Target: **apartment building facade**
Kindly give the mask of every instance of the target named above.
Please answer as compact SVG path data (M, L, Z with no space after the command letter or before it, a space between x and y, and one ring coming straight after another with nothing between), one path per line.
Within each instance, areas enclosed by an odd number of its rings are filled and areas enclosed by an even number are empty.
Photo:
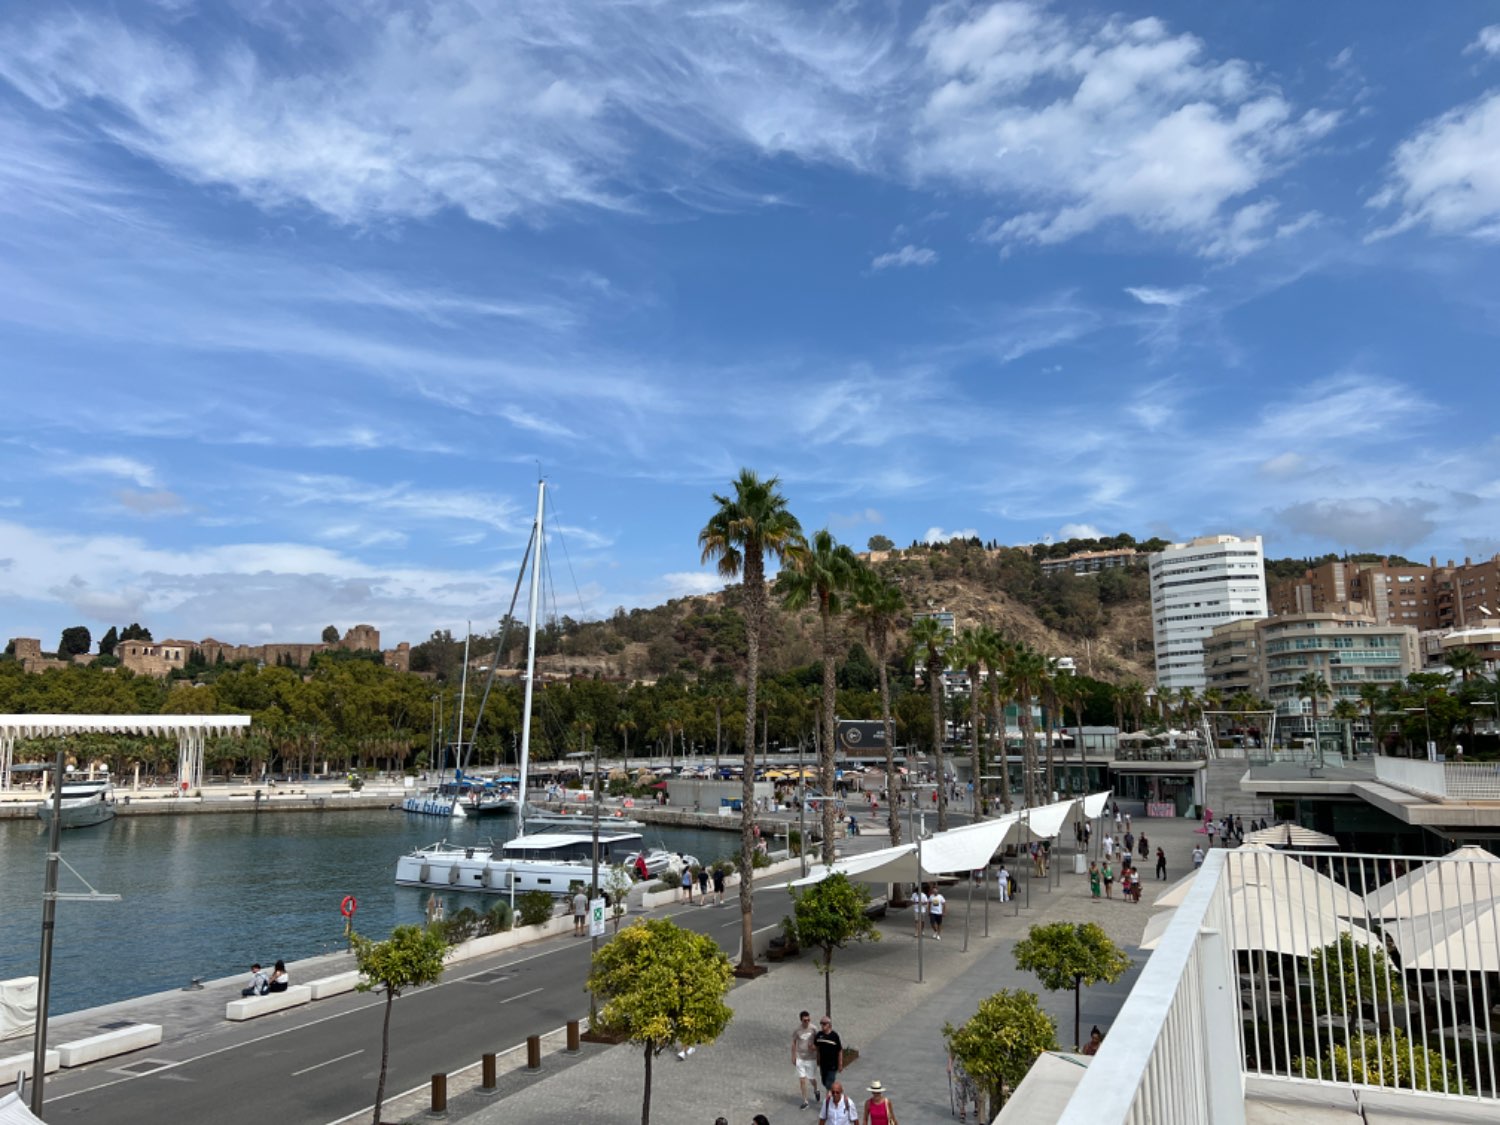
M1500 623L1500 555L1476 563L1468 557L1460 565L1451 560L1440 566L1434 556L1427 565L1333 560L1308 569L1304 575L1274 584L1267 599L1273 616L1320 612L1351 612L1369 616L1381 623L1410 625L1419 631L1440 631Z
M1421 668L1417 632L1412 626L1378 621L1367 615L1333 612L1276 616L1259 623L1258 632L1262 668L1259 694L1273 703L1280 724L1291 722L1293 729L1311 730L1312 704L1297 685L1309 671L1318 675L1328 684L1332 694L1318 701L1319 726L1329 727L1332 707L1341 699L1359 703L1361 686L1368 684L1389 688Z
M1070 573L1081 576L1106 570L1139 566L1146 562L1148 556L1131 548L1081 552L1061 558L1043 559L1039 565L1044 575Z
M1267 611L1262 537L1243 538L1231 535L1202 536L1187 543L1173 545L1150 555L1149 564L1157 685L1163 689L1179 690L1188 687L1200 692L1205 689L1204 644L1216 627L1240 619L1266 617Z
M1264 619L1247 618L1214 627L1209 637L1204 640L1204 677L1206 690L1217 690L1226 702L1236 696L1247 693L1259 697L1262 684L1262 665L1258 627Z

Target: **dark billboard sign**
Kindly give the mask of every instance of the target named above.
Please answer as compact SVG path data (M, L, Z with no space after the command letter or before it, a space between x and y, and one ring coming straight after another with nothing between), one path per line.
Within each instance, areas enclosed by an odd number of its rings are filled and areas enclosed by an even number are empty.
M884 753L886 746L884 727L883 722L878 720L840 720L837 722L836 743L838 748L846 753L860 754L865 753Z

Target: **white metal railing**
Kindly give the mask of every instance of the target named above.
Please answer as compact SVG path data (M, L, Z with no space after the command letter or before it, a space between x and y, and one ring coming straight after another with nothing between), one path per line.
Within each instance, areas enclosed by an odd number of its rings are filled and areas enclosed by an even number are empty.
M1475 848L1440 858L1280 852L1250 847L1211 851L1059 1121L1071 1125L1144 1125L1145 1121L1243 1125L1245 1076L1350 1089L1375 1088L1458 1098L1491 1106L1500 1121L1500 995L1500 861ZM1242 1067L1224 1065L1237 1051Z
M1468 801L1500 801L1500 763L1480 762L1431 762L1419 759L1380 757L1375 758L1376 776L1378 780L1402 789L1441 800Z
M1500 801L1500 763L1490 762L1445 762L1442 766L1444 772L1446 796L1451 800Z

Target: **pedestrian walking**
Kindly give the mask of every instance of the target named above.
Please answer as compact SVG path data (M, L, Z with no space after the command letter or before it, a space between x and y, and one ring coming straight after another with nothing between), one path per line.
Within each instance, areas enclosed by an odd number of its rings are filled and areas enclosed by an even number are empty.
M819 1073L824 1091L832 1090L844 1065L844 1058L841 1037L833 1028L830 1016L820 1018L818 1031L814 1039Z
M800 1108L806 1109L810 1106L809 1085L811 1089L811 1099L818 1098L818 1086L816 1062L817 1056L813 1041L817 1030L812 1026L810 1013L805 1010L799 1013L799 1022L794 1029L791 1046L791 1056L798 1079L802 1100Z
M861 1125L898 1125L893 1107L887 1096L886 1089L878 1079L867 1088L870 1096L865 1104L861 1118Z
M1106 835L1103 841L1103 849L1106 860L1113 859L1115 848L1114 836Z
M845 1094L841 1081L835 1080L824 1096L820 1109L818 1119L824 1125L858 1125L859 1111L854 1101Z
M946 903L946 899L941 892L940 888L934 885L932 892L929 896L929 918L935 940L941 940L941 935Z
M1124 822L1126 830L1130 830L1131 826L1131 815L1127 812L1124 817Z
M926 884L921 884L916 889L913 895L914 936L920 938L926 925L929 906Z
M709 889L710 875L707 868L700 866L697 872L697 877L700 893L700 899L701 905L705 907L709 905Z
M716 865L713 872L713 882L716 904L718 906L722 906L726 880L726 876L724 870L721 866Z
M1121 833L1123 826L1123 818L1118 806L1116 804L1114 817L1115 823L1115 829L1116 833Z
M1123 838L1124 851L1128 853L1134 851L1135 841L1134 835L1127 829Z
M1156 866L1155 870L1157 879L1165 881L1167 877L1167 859L1163 848L1158 847L1156 853Z
M1101 873L1097 862L1090 862L1089 869L1089 880L1091 897L1096 900L1101 897Z
M1243 842L1244 834L1244 828L1242 818L1236 815L1235 820L1235 832L1240 842Z
M1139 853L1142 858L1146 858L1149 854L1149 844L1146 836L1143 832L1138 841Z
M997 874L998 900L1002 903L1009 901L1010 897L1011 876L1006 866L1002 861Z
M687 903L690 905L693 903L693 894L695 879L694 873L690 867L684 866L681 875L681 885L685 893Z
M1106 898L1112 899L1112 888L1114 880L1114 871L1110 862L1107 858L1101 871L1103 879Z
M1192 862L1194 870L1201 868L1205 854L1200 844L1194 848L1192 855Z

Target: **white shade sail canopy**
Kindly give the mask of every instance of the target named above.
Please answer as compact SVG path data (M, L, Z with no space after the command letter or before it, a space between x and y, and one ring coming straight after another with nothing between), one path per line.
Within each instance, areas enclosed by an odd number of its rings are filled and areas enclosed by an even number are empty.
M1500 898L1500 859L1480 847L1464 846L1446 855L1442 861L1422 864L1364 895L1370 916L1377 918L1404 918L1447 910L1466 903Z
M1383 931L1393 939L1402 959L1402 970L1446 970L1458 972L1500 971L1500 899L1493 898L1483 901L1470 901L1450 909L1387 921Z
M1102 792L1088 795L1082 798L1083 814L1090 819L1095 819L1104 814L1112 795L1112 791L1107 790Z
M0 1097L0 1125L44 1125L41 1119L33 1115L27 1106L15 1092Z
M179 746L179 777L193 789L200 788L202 781L204 741L209 737L248 730L252 718L247 715L134 714L130 715L86 714L0 714L0 790L11 788L15 740L74 736L84 734L115 734L177 738Z
M1244 844L1256 844L1276 847L1336 850L1340 846L1337 839L1329 835L1288 822L1271 826L1248 834L1244 839Z

